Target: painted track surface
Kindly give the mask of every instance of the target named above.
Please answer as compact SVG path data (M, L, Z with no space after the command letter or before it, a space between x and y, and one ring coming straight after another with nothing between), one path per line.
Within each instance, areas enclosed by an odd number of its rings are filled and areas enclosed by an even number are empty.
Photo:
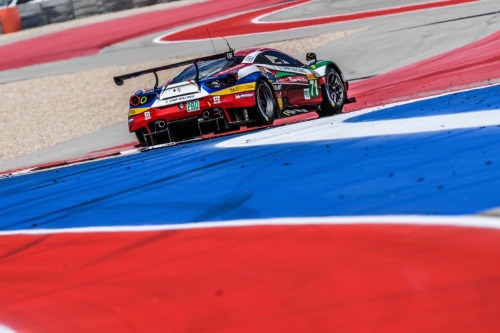
M2 320L19 331L60 332L257 332L445 332L492 332L500 329L498 318L500 284L498 265L500 258L499 231L489 229L382 225L366 226L360 225L348 226L309 225L303 227L275 226L133 233L106 233L61 235L15 236L2 243L1 278L3 282L0 309ZM37 282L32 284L35 273Z
M0 71L95 54L107 46L140 36L188 25L203 20L208 20L226 16L231 16L221 21L211 22L200 28L197 26L156 39L161 42L199 39L206 38L207 27L213 36L230 36L244 33L251 34L281 30L295 29L303 27L377 17L450 6L479 1L477 0L441 0L414 4L393 8L387 8L337 16L331 16L318 19L297 20L292 22L280 23L273 22L256 24L252 20L257 17L302 4L310 2L310 0L296 0L284 3L278 0L260 0L256 1L242 0L238 1L224 0L208 0L204 2L188 6L128 17L66 30L56 33L6 45L0 47L2 55L0 62ZM246 11L250 12L237 15L229 15L236 12L240 13Z
M467 332L474 330L496 331L500 324L497 319L500 270L498 266L499 234L496 219L450 218L446 226L430 218L390 217L394 214L473 214L500 204L495 192L500 178L498 167L500 153L496 138L499 134L500 85L398 106L275 128L250 134L197 143L1 180L2 230L13 230L2 234L0 319L3 323L21 331L103 331L236 332L265 331L314 332L441 331ZM236 218L259 218L260 227L227 228ZM91 226L131 226L128 233L109 229L73 229ZM428 133L412 133L410 124L428 124ZM267 217L306 216L296 224ZM200 222L198 230L183 230L180 222ZM338 215L368 214L334 224ZM165 228L165 223L174 223L172 231L140 227L147 224ZM226 220L213 229L205 222ZM471 116L458 125L454 120L463 115ZM324 216L323 223L307 216ZM383 132L370 135L370 127ZM372 214L386 215L373 220Z
M2 199L0 209L5 215L0 226L2 230L80 227L84 226L180 223L277 217L314 216L418 214L473 214L500 206L499 198L492 195L500 185L500 149L496 139L500 134L500 86L496 86L443 96L403 105L315 120L228 138L221 138L162 149L19 177L4 179L0 191Z
M271 129L251 134L203 142L1 180L2 230L13 230L16 235L2 234L0 322L22 331L154 331L213 332L278 331L302 332L445 331L498 331L498 237L498 229L388 225L391 216L379 218L376 225L311 225L303 227L288 225L252 227L112 233L26 235L15 230L86 226L178 222L196 222L291 216L314 216L349 215L359 212L371 214L453 214L476 213L499 205L494 193L498 187L498 128L499 90L498 86L367 112L363 112ZM429 132L416 133L409 130L412 124L426 123ZM387 78L383 83L388 91L398 86ZM461 116L468 116L469 122L455 123ZM371 218L367 216L354 218L361 223ZM401 223L417 224L401 216ZM370 128L386 129L374 135ZM369 94L368 85L357 92ZM469 226L480 222L471 216ZM399 82L407 74L400 72Z
M277 3L281 0L240 0L236 1L228 0L209 0L202 3L173 9L138 15L71 29L52 34L10 44L0 47L2 58L0 62L0 71L14 68L18 68L38 64L98 53L104 47L129 39L150 33L171 29L181 25L185 25L230 14L236 11L243 11ZM33 54L38 55L33 58Z
M354 107L378 105L417 97L430 96L438 92L452 91L461 88L489 84L500 81L500 55L498 51L500 47L500 30L491 35L474 43L382 75L365 80L354 84L352 93L361 101Z
M500 56L497 51L500 47L500 31L472 44L463 47L394 71L365 80L351 84L350 92L351 96L356 96L358 103L346 105L345 112L357 111L363 108L379 106L394 102L435 95L436 93L456 90L498 82L500 77ZM134 148L135 142L130 143L102 150L91 152L85 156L63 160L58 160L34 166L28 166L0 171L0 175L6 175L32 169L36 170L65 165L117 155ZM304 119L315 118L314 114L281 119L276 121L276 125L282 125Z
M406 13L410 12L456 5L477 1L475 0L445 0L387 8L347 14L295 20L274 22L267 22L259 20L260 17L268 15L276 11L280 11L290 7L306 4L311 0L300 0L286 3L279 4L271 8L267 8L243 14L209 23L203 26L203 29L196 27L168 34L157 39L158 42L170 42L189 41L206 39L205 30L209 29L214 36L228 36L249 35L259 33L264 33L273 31L290 30L307 27L369 18Z

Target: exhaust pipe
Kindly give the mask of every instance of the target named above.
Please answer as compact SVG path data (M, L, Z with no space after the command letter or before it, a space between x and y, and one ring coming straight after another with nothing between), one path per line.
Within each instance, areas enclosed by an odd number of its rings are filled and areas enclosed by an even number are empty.
M203 116L205 119L209 119L210 117L210 112L209 111L205 111L203 112Z
M157 120L156 125L161 129L165 128L166 124L166 122L162 120L159 121L158 122Z

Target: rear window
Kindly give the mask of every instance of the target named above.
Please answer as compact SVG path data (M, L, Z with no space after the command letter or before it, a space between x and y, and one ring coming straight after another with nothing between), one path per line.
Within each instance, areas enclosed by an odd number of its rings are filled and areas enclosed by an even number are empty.
M198 64L199 72L199 77L200 79L211 76L219 72L227 69L241 63L243 61L243 57L236 57L229 61L224 58L202 62ZM171 81L171 85L177 83L190 80L194 80L196 77L196 69L194 65L191 65L185 69Z

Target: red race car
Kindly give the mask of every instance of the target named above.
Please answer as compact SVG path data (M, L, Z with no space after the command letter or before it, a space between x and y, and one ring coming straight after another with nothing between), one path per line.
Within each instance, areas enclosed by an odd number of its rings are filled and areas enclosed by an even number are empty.
M130 97L129 124L129 132L135 132L140 143L145 146L196 139L205 134L227 132L243 127L272 125L276 118L286 117L304 112L315 111L320 117L333 115L342 111L344 104L355 102L355 98L347 98L348 84L338 66L332 61L325 60L317 61L315 53L307 53L308 65L278 50L267 48L255 48L236 51L231 49L226 52L114 77L116 85L122 85L124 80L151 73L157 78L153 89L140 90ZM188 65L183 71L163 86L158 86L158 76L156 72Z

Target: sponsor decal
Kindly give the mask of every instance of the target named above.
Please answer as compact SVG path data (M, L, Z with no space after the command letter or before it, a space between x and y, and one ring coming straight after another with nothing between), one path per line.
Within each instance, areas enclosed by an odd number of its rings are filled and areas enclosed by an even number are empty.
M246 62L253 62L255 58L254 56L250 55L249 55L243 60Z
M171 104L178 103L184 101L191 100L189 99L193 99L197 96L193 94L190 95L182 96L172 98L165 100L166 104Z
M221 102L221 97L219 96L213 96L213 103L216 104L220 104Z
M281 91L282 89L282 85L280 84L273 84L273 87L275 91Z
M195 101L190 101L186 103L187 107L187 112L192 112L201 110L200 109L200 105L199 100L193 100Z
M236 97L236 99L245 98L254 97L254 93L248 93L244 94L238 94L234 97Z
M227 95L231 94L244 92L249 91L254 91L257 84L253 83L246 83L248 84L243 84L237 85L233 87L227 88L212 94L214 96L218 96Z
M308 71L305 69L297 67L281 66L274 66L276 70L282 71L301 74L307 75Z
M297 83L307 83L308 81L305 77L299 76L297 77L292 77L291 80L292 82Z
M296 83L307 84L308 82L307 78L303 76L294 76L290 77L284 77L279 79L278 82L281 83L287 84L292 83Z
M316 80L317 78L317 76L313 73L307 73L307 79L310 80Z
M306 75L309 73L310 73L310 71L303 68L297 67L285 66L267 65L263 65L261 66L265 68L271 70L289 73L300 74L305 76Z
M151 119L151 113L150 111L146 111L145 113L144 111L144 120L147 120Z
M309 100L311 99L310 90L308 89L304 89L304 98L305 100Z

